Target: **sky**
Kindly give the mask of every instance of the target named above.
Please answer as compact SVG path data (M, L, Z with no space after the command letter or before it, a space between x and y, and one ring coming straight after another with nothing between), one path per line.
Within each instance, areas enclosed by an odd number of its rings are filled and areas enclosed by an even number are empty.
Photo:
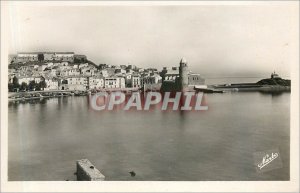
M96 64L104 63L114 65L131 64L146 68L151 67L157 68L178 66L181 58L185 57L191 70L198 73L211 77L242 76L254 77L267 76L274 70L284 76L290 76L290 67L294 61L295 35L299 27L296 19L299 13L295 7L287 4L277 5L223 5L171 6L48 6L40 5L23 6L16 4L9 6L10 36L9 54L20 52L41 51L73 51L77 54L83 54Z

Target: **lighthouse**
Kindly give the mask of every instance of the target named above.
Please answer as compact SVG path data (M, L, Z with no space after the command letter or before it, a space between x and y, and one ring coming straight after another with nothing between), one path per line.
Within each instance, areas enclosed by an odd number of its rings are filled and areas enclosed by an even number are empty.
M180 84L180 88L182 91L186 91L188 87L188 69L187 62L185 58L182 58L180 61L179 72Z

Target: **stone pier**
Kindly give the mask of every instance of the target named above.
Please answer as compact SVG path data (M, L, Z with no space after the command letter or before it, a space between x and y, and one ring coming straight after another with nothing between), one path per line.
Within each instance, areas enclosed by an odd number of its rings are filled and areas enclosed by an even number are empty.
M77 173L76 171L77 177L77 181L104 181L105 177L88 159L82 159L76 161L77 169Z

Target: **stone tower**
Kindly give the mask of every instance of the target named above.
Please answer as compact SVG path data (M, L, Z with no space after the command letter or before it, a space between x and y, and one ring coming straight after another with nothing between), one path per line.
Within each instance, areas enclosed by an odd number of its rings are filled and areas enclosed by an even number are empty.
M180 86L181 90L184 91L188 88L188 69L187 62L185 58L182 58L180 62L179 70Z

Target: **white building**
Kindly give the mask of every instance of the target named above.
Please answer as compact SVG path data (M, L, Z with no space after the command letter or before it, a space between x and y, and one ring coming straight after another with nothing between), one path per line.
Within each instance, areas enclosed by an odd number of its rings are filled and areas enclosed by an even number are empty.
M131 80L131 87L134 88L140 88L141 86L141 84L140 75L132 75Z
M68 75L69 76L76 76L80 75L80 71L77 69L69 69L68 71L67 69Z
M66 69L61 71L60 74L62 76L79 76L80 75L80 71L78 69L74 69L73 68L69 69Z
M104 81L104 77L100 76L95 76L87 78L89 79L88 81L89 85L89 89L101 89L105 87Z
M24 62L41 61L61 61L74 62L74 52L22 52L17 54L16 59L17 62Z
M48 78L45 78L46 88L45 86L44 90L58 90L59 88L58 80L54 78L46 77Z
M36 83L40 83L44 78L41 76L35 76L37 77L33 77L35 82Z
M87 90L88 88L88 78L83 76L71 76L67 77L62 81L61 90Z
M71 77L67 77L68 83L69 84L76 84L87 85L87 77L81 76L69 76Z
M113 76L115 77L106 77L105 80L105 88L125 88L125 78L123 77L119 77Z
M109 75L107 70L101 70L101 72L99 73L101 73L103 77L108 77Z
M47 67L52 67L53 65L53 63L51 61L50 63L46 63Z
M54 59L54 53L52 52L45 52L44 55L44 61L53 61Z
M53 59L56 61L63 61L74 62L74 52L56 52L55 54L54 52Z
M38 61L38 53L27 53L23 52L25 53L18 53L16 59L17 62L29 62Z
M80 64L78 67L79 69L84 68L89 66L89 64L87 63L82 63L84 64Z
M141 78L141 86L143 87L145 85L150 85L162 83L162 77L160 75L156 74L151 73L153 74L149 75L147 75Z
M59 71L55 68L52 68L50 72L51 77L52 76L56 76L58 72Z
M81 68L81 74L85 76L94 76L95 75L95 71L96 71L94 68L90 67L83 67L85 68Z
M34 77L30 76L20 76L16 78L18 78L18 82L21 86L22 83L26 83L27 85L32 81L34 81Z

